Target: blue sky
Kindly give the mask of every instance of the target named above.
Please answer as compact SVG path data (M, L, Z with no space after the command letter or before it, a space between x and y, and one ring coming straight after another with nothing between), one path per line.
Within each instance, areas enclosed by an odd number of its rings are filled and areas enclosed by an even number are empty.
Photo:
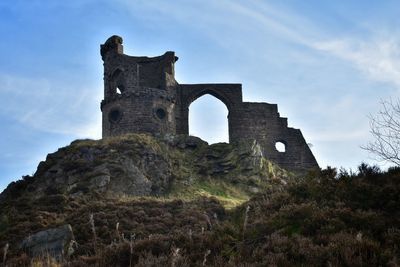
M379 100L399 97L400 74L400 2L396 0L377 1L359 0L326 1L314 0L245 1L223 0L183 0L169 1L135 0L98 1L90 0L50 1L34 0L29 1L1 0L0 5L0 119L1 130L0 147L0 192L11 181L34 172L38 163L50 153L78 138L101 138L101 116L99 106L103 95L102 66L98 47L110 36L116 34L124 38L125 54L156 56L173 49L180 58L176 65L176 79L182 83L212 83L217 82L242 83L244 101L277 103L281 116L288 117L289 126L301 129L321 167L330 166L354 168L362 161L375 162L359 147L370 140L368 116L379 111ZM212 142L227 141L227 110L221 102L210 96L204 96L190 106L190 132Z

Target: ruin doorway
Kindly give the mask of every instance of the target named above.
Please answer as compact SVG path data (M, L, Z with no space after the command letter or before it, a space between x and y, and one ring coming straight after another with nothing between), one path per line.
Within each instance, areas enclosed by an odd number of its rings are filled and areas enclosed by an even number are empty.
M222 142L229 143L228 116L228 110L226 106L222 101L215 97L209 94L205 94L194 101L190 104L189 109L189 134L195 136L199 137L207 142L211 144Z

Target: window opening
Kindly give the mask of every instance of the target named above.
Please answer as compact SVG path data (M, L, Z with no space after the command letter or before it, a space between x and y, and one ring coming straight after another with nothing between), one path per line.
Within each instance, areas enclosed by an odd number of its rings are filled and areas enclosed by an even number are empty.
M197 99L190 105L189 110L189 134L195 136L199 137L210 144L222 142L229 143L228 122L228 110L226 106L223 102L211 95L207 94Z
M275 143L275 147L277 151L282 153L286 152L286 146L283 142L279 141Z

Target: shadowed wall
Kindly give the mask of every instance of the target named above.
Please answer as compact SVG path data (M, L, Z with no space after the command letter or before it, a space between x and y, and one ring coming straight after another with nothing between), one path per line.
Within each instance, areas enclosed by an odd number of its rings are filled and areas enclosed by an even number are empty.
M158 57L136 57L123 54L122 37L112 36L101 47L101 55L104 62L104 99L101 104L101 108L103 116L103 138L128 133L148 133L156 135L173 134L189 134L188 117L190 104L203 95L209 94L221 100L226 106L228 110L229 139L230 143L251 141L255 140L261 145L264 156L284 168L294 171L302 171L319 167L300 130L288 127L286 118L280 117L276 104L243 102L242 97L242 84L180 84L175 80L174 65L178 59L173 52L167 52L163 55ZM279 152L276 147L277 142L284 146L284 152Z

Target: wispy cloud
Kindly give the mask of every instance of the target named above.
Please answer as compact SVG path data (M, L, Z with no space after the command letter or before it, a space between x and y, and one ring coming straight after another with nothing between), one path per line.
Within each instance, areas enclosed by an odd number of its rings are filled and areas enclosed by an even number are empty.
M348 61L353 64L370 78L377 81L388 82L400 87L400 40L398 39L389 38L366 40L368 41L348 38L346 39L342 39L316 42L312 46L317 49L331 54Z
M31 79L10 75L0 74L0 112L2 116L11 118L18 121L23 124L38 130L51 133L67 134L78 137L100 138L101 122L100 116L93 116L93 114L100 114L97 107L101 99L101 91L97 88L93 90L89 89L82 89L82 85L77 85L69 84L68 88L64 85L59 85L45 78ZM94 113L94 107L95 109L97 113Z
M237 4L232 3L231 6L245 15L260 22L266 28L274 31L294 42L301 44L309 48L323 51L348 62L354 65L371 79L377 81L388 82L400 87L400 36L385 34L386 30L384 32L370 31L366 27L363 36L370 36L369 38L360 36L356 37L349 37L337 39L329 36L324 29L320 29L310 21L307 20L294 14L288 16L270 6L260 3L257 9L253 9ZM273 12L265 12L271 9Z
M400 87L400 36L396 36L392 31L390 35L386 33L387 29L381 32L377 31L371 31L366 27L363 35L356 37L351 36L339 39L333 38L325 30L320 28L311 21L292 13L288 16L288 12L283 12L266 3L259 3L253 8L234 2L230 2L230 8L238 13L251 19L256 20L263 26L265 30L272 31L292 41L310 48L328 53L352 64L369 78L376 81L388 82Z
M280 5L279 8L270 3L258 1L232 1L222 0L204 5L202 1L179 1L179 8L170 8L170 4L160 1L140 2L141 8L155 10L163 14L168 14L168 18L172 17L181 22L199 29L215 41L223 46L238 46L249 49L241 50L241 53L254 53L254 49L250 47L247 38L237 38L231 32L246 28L247 33L251 27L257 32L257 36L252 36L253 40L261 40L272 34L316 51L323 52L334 56L354 66L369 78L376 81L392 83L396 86L400 86L400 37L384 34L383 32L371 31L366 27L360 29L365 31L356 37L350 36L338 38L329 33L329 29L324 29L315 22ZM134 12L138 9L138 4L130 1L120 0L119 2L126 6ZM230 38L235 38L234 42L226 42ZM222 34L227 38L221 38ZM388 28L381 31L388 31Z

